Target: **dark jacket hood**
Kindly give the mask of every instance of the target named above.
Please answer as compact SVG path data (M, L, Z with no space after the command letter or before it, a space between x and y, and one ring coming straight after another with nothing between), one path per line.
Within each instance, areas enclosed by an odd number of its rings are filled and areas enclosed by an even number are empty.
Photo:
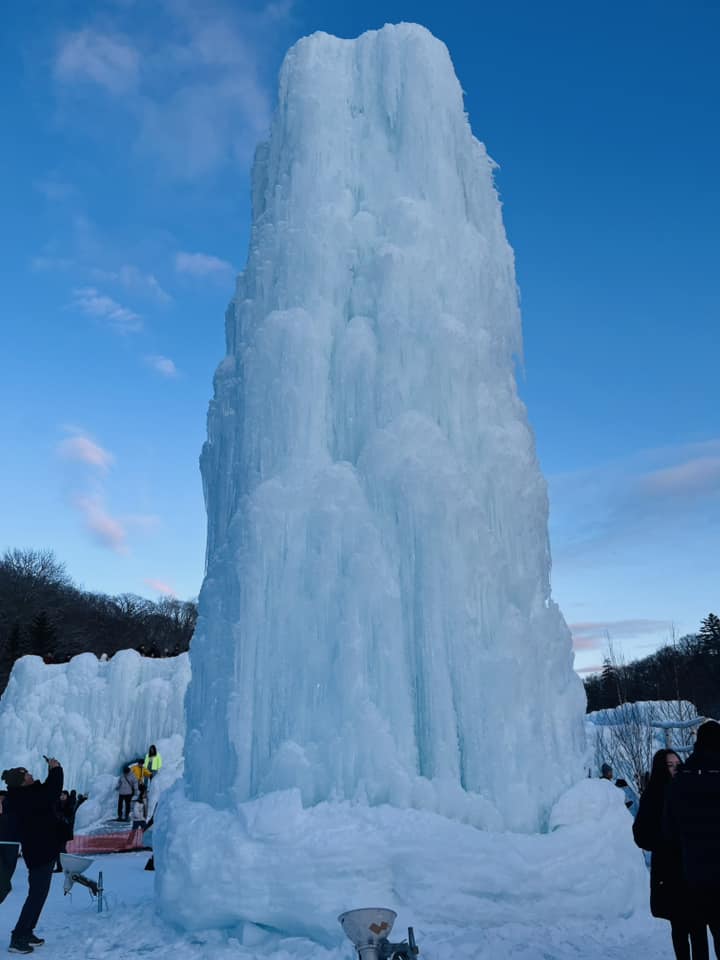
M704 750L698 750L697 747L688 758L684 765L684 769L695 771L702 770L711 771L709 770L720 772L720 752Z

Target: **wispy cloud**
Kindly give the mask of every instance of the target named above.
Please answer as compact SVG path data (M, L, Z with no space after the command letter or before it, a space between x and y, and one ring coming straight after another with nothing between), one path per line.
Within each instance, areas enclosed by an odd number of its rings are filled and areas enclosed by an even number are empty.
M97 84L112 95L128 94L137 88L140 75L140 53L124 36L103 33L91 28L86 28L64 36L60 42L55 63L55 73L59 81L65 84L78 81Z
M74 435L67 438L58 445L58 453L64 459L79 462L98 469L102 472L106 472L114 462L114 455L106 450L84 433L74 431Z
M195 277L217 277L225 279L234 275L235 271L233 267L229 262L210 254L201 253L177 252L175 260L176 272Z
M38 256L31 259L31 268L35 271L39 272L48 271L66 271L74 266L74 262L72 259L63 257Z
M49 200L55 202L66 200L74 196L76 192L75 187L70 183L51 175L34 181L34 188Z
M150 588L158 593L174 597L176 593L173 587L163 580L154 578L145 578L143 582Z
M686 531L697 522L699 512L708 517L708 504L712 499L716 504L720 493L720 439L714 438L705 441L639 451L624 458L572 473L549 476L551 510L550 515L554 559L563 563L584 561L621 543L657 540L675 525L682 525Z
M593 665L587 666L580 668L575 668L575 672L579 674L599 673L603 668L603 664L595 664Z
M120 554L128 554L127 537L127 530L119 519L111 515L105 507L101 497L97 495L79 495L74 499L74 504L84 519L86 528L98 544Z
M640 481L640 487L646 493L653 496L692 496L712 493L720 491L720 456L704 456L693 458L679 464L650 472L643 476Z
M627 619L623 620L613 620L572 623L568 625L572 634L574 649L579 651L598 650L607 646L609 640L619 640L634 639L640 636L654 635L671 632L672 626L671 621L648 619Z
M141 330L143 326L142 318L134 311L118 303L110 297L103 294L94 287L82 287L74 291L72 306L89 316L103 320L118 333L125 334L137 332Z
M79 464L82 469L80 473L74 472L69 476L70 485L69 504L81 517L85 528L96 544L119 554L129 554L129 536L132 531L151 532L159 527L160 519L157 515L141 514L126 514L119 516L109 509L106 502L106 477L115 464L115 456L89 436L88 432L80 426L66 425L62 430L70 435L58 444L57 452L61 459Z
M172 301L171 295L162 287L153 273L144 271L133 265L126 264L115 270L108 270L97 268L90 270L93 280L106 283L116 283L130 292L146 296L160 304L166 304Z
M161 355L155 355L145 357L145 363L165 378L175 378L180 374L172 359Z
M60 39L54 73L63 96L72 98L75 88L91 84L116 104L135 123L131 147L136 156L145 156L160 164L165 173L183 179L203 178L229 163L246 162L270 124L271 96L265 75L267 55L291 17L292 3L277 0L251 12L246 5L223 4L199 5L179 0L166 0L156 11L161 20L158 30L139 32L130 8L118 8L112 22L126 24L126 33L87 26Z

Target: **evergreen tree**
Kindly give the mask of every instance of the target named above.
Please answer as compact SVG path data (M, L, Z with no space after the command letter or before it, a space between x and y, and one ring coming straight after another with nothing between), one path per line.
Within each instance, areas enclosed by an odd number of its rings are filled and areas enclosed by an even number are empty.
M720 653L720 618L713 613L709 613L701 622L701 627L698 634L702 647L704 651L713 655Z
M30 631L31 649L33 653L45 657L53 652L54 647L57 637L57 633L48 616L45 611L41 611L33 620L31 624Z
M10 670L15 662L20 657L21 653L22 637L19 623L15 622L12 627L8 639L8 655Z
M613 707L618 705L619 701L618 681L617 670L609 657L605 657L601 674L601 678L602 694L605 707Z

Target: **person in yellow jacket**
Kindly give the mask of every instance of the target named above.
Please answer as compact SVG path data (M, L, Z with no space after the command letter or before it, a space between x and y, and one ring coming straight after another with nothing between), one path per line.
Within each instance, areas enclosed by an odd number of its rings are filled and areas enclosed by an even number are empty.
M162 758L154 744L149 747L144 763L145 768L150 772L150 777L151 777L158 773L162 766Z
M130 765L130 771L135 777L139 784L143 784L146 779L150 779L152 775L150 770L142 760L138 758L135 763Z

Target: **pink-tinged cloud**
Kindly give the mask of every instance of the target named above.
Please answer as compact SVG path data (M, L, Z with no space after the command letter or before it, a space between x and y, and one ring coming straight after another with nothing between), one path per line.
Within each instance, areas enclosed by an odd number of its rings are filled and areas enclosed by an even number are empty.
M601 641L594 637L573 634L573 649L577 651L586 651L599 649L603 645Z
M695 458L675 466L662 469L646 474L641 481L642 490L647 494L657 496L677 496L710 493L720 491L720 456L704 456Z
M161 594L175 597L176 595L175 591L172 586L161 580L153 578L145 578L144 583L153 590Z
M75 505L83 517L87 529L98 544L120 554L128 553L127 540L127 531L121 522L107 512L99 497L92 496L78 496L75 501Z
M580 651L603 649L607 644L608 639L627 639L634 638L640 635L655 635L664 631L670 631L672 627L671 622L667 621L647 619L626 619L628 620L579 622L569 624L573 640L573 649Z
M80 462L99 469L104 472L108 470L114 461L113 455L97 444L86 435L79 434L68 438L60 443L58 450L59 455L64 459Z

